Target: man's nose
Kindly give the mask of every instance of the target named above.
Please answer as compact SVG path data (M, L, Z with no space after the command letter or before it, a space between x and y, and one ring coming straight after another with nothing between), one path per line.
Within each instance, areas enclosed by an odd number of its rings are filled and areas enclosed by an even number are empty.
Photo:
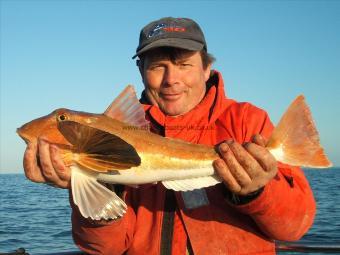
M179 82L179 76L180 76L179 72L178 67L174 65L171 65L166 68L166 69L163 80L164 84L170 86L175 84Z

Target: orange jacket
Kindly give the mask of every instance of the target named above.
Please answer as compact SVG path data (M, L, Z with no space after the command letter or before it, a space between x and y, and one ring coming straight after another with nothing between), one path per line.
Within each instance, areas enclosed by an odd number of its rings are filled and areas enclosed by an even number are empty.
M269 182L258 196L247 203L239 205L231 202L226 196L228 192L222 183L205 189L209 204L187 210L181 192L175 192L175 198L177 205L172 217L164 218L169 214L167 206L169 202L165 197L169 194L161 184L153 185L143 185L138 188L125 187L124 197L128 206L127 214L121 219L114 222L110 225L102 226L92 224L80 216L79 212L71 202L73 209L72 217L73 237L76 244L84 251L91 254L149 254L167 254L178 255L185 254L188 245L195 255L212 254L275 254L274 239L290 241L299 239L309 228L313 221L315 213L315 203L311 189L303 173L300 168L279 164L279 170L277 176ZM215 145L229 138L233 139L241 143L249 141L253 135L259 133L268 138L273 128L266 112L248 103L239 103L225 97L223 81L221 75L215 71L208 83L208 91L202 102L189 112L176 118L164 115L157 106L145 105L146 116L151 122L153 131L165 136L182 139L190 142L211 145ZM171 243L171 251L164 250L164 239ZM164 225L171 225L170 234L164 234Z

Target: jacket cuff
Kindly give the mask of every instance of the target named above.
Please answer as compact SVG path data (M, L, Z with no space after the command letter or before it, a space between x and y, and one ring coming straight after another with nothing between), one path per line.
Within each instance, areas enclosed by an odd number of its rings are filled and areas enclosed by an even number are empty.
M261 213L270 210L277 201L282 201L284 198L280 196L286 196L281 193L285 190L292 188L292 186L284 179L286 178L279 172L267 185L263 187L263 189L260 194L253 199L247 203L243 204L236 204L229 203L240 212L244 214L249 214L247 215Z
M235 205L244 205L251 202L252 201L259 197L262 193L264 189L264 187L260 188L260 189L250 193L246 195L238 195L234 193L229 190L224 186L223 191L224 189L224 196L225 198L230 204Z

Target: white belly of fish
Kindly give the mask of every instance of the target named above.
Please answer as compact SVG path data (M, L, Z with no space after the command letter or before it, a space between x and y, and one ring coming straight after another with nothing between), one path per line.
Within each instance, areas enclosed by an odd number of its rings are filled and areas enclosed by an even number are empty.
M97 180L109 183L113 183L129 185L136 185L143 184L152 183L160 181L169 181L189 179L204 177L206 177L214 175L214 170L212 166L208 167L195 169L177 170L170 170L157 169L146 171L141 171L138 169L132 169L120 171L116 171L118 172L109 174L105 173L101 173L96 176Z
M168 188L175 189L168 186L169 183L182 182L190 183L189 187L180 189L191 190L197 188L215 185L217 178L214 174L214 171L211 160L190 160L166 157L164 155L156 154L145 154L141 156L142 162L140 166L125 170L116 171L109 173L99 173L96 178L100 181L128 185L136 185L159 182L160 181Z

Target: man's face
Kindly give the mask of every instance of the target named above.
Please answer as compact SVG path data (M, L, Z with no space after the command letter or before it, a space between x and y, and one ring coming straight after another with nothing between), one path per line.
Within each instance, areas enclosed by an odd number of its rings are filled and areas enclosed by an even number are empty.
M184 114L194 108L204 97L206 90L206 82L210 75L210 65L205 70L203 67L201 56L199 52L183 51L179 56L171 60L167 54L162 54L162 49L160 48L152 51L145 56L143 68L141 71L145 87L146 95L153 105L157 105L165 114L172 116L176 116Z

